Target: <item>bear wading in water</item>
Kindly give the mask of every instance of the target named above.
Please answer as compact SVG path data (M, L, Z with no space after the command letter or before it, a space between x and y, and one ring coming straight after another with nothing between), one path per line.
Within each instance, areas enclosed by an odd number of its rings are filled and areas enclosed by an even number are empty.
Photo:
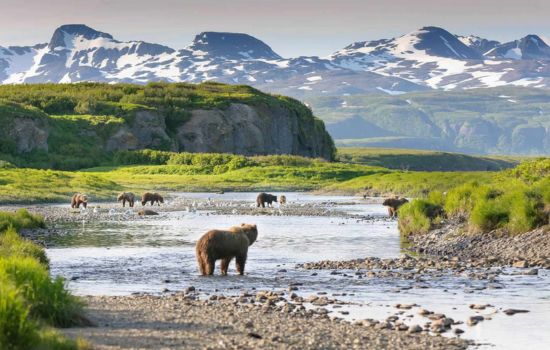
M285 195L281 195L279 198L279 202L281 205L285 205L286 203L286 197Z
M404 204L409 202L406 198L394 197L390 198L386 198L383 203L383 205L388 207L388 215L393 218L397 215L397 210Z
M81 204L82 204L84 208L87 208L88 200L88 199L87 195L78 193L77 193L73 195L71 201L71 208L79 208Z
M127 201L129 205L129 207L134 207L135 197L135 196L133 193L129 192L123 192L118 195L117 200L119 203L121 200L124 208Z
M267 202L268 206L272 206L272 205L273 202L277 202L277 196L265 193L261 193L257 196L257 200L256 201L257 207L261 207L265 208L265 205Z
M243 224L240 226L236 226L226 230L210 230L199 239L196 245L196 257L201 275L213 275L215 268L215 261L221 259L221 274L226 275L231 260L235 257L237 270L240 275L244 275L245 264L247 259L248 247L256 241L258 233L257 226L250 224Z
M150 202L152 207L156 201L159 207L160 203L164 203L164 199L163 198L160 194L156 193L153 193L147 192L142 195L141 202L142 206L145 206L147 202Z

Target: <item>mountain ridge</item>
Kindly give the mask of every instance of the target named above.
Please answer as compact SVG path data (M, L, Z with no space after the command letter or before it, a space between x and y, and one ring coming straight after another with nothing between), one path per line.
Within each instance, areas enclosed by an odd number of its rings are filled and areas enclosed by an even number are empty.
M327 57L307 56L285 58L273 51L268 44L245 33L203 32L197 35L191 44L181 49L174 49L163 45L138 41L118 41L110 34L96 30L83 24L69 24L58 27L48 43L31 46L0 47L0 84L53 82L62 83L82 81L144 83L151 81L188 82L216 81L234 84L248 84L269 92L282 93L299 98L337 94L395 94L433 89L451 90L510 85L550 88L550 49L543 38L532 35L505 44L471 35L467 36L455 35L442 28L431 26L424 27L396 38L351 43ZM515 58L507 57L506 53L519 51Z

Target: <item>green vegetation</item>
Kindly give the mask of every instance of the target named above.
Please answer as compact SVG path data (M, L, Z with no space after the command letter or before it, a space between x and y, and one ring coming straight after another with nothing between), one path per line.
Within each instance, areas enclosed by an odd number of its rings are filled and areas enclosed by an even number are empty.
M338 155L337 159L342 162L370 165L393 169L417 171L496 171L513 167L518 164L516 161L483 157L479 157L462 154L442 152L416 150L385 148L354 148L340 147L338 150Z
M545 168L540 164L548 164L548 160L523 164L517 168L498 172L432 172L393 170L375 166L337 162L293 156L261 156L249 157L227 154L199 154L149 150L118 152L113 159L114 165L91 168L77 172L20 168L0 168L0 203L67 202L72 193L79 192L88 194L93 202L113 199L119 191L128 190L138 192L148 190L171 191L214 191L219 190L238 191L275 190L321 191L334 193L382 195L397 194L412 197L422 197L433 191L446 192L455 187L474 182L480 185L489 185L501 182L505 183L515 179L522 182L540 179ZM422 153L418 153L417 157L422 157ZM465 208L461 202L459 208Z
M518 168L496 174L492 182L481 184L477 182L469 182L453 188L445 195L439 192L433 192L425 199L416 199L401 208L399 212L399 227L401 232L405 234L418 233L425 233L443 217L454 219L466 220L470 232L475 233L487 232L498 229L509 234L518 234L526 232L543 225L548 224L550 211L550 170L548 158L522 163ZM434 208L441 208L441 210L434 214Z
M0 85L0 122L3 126L0 132L0 159L19 166L68 170L74 170L101 165L111 165L115 156L116 133L124 129L155 127L160 129L152 134L155 139L151 147L164 151L178 148L175 136L179 127L188 121L193 109L225 109L232 103L242 103L257 107L260 111L267 107L291 111L302 125L310 125L312 129L326 135L326 144L334 148L332 141L324 129L324 124L313 116L311 110L298 101L287 97L266 94L246 85L228 85L210 82L200 84L178 83L150 83L146 85L89 83L66 84ZM300 128L300 139L307 139L311 136L308 128ZM13 131L16 124L20 126L18 136ZM143 119L147 119L147 125L143 125Z
M47 258L43 249L31 242L19 236L15 227L21 229L43 227L45 223L41 217L35 216L22 209L16 213L10 213L0 212L0 225L10 224L7 229L0 229L0 349L17 349L63 350L82 349L87 346L84 342L65 339L51 327L64 327L82 323L81 312L81 302L66 291L64 280L59 277L52 281L49 275Z

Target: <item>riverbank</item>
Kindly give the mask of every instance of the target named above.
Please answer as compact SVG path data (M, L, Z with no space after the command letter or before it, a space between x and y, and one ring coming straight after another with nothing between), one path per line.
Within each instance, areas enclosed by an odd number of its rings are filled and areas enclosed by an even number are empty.
M192 289L187 293L179 293L167 296L86 297L88 316L98 327L68 329L63 332L70 337L83 337L93 343L95 349L193 349L329 349L466 349L469 342L461 339L438 337L420 333L415 329L409 332L409 327L393 330L365 326L329 318L326 312L308 310L293 303L279 302L277 296L260 298L256 295L246 294L236 297L211 296L209 300L198 300Z

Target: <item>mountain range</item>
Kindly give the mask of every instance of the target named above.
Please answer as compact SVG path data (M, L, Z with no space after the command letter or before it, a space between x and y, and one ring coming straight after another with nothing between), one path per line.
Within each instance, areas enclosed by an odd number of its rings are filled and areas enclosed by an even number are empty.
M374 93L389 94L436 89L449 90L463 88L490 87L508 85L546 88L550 86L550 47L540 36L532 35L507 43L470 36L459 36L437 27L425 27L397 38L353 43L327 57L308 57L282 58L265 43L247 34L215 32L205 32L198 34L190 45L178 50L162 45L140 41L119 42L110 34L95 30L85 25L61 25L53 34L50 42L29 46L0 47L0 82L4 84L53 82L60 83L87 81L144 83L149 81L196 82L211 80L227 83L248 84L264 90L299 97L307 96Z
M140 41L118 41L111 35L80 24L70 24L56 29L49 42L30 46L0 46L0 84L38 83L64 83L85 81L138 83L143 84L151 81L190 82L217 81L222 83L251 85L263 91L291 96L307 102L316 114L326 122L333 137L357 145L375 145L438 149L476 153L550 154L550 106L545 102L550 99L550 42L542 36L532 35L504 43L472 35L468 36L455 35L440 27L424 27L396 38L355 42L326 57L308 56L284 58L259 39L240 33L204 32L196 35L192 43L182 49L175 49L162 45ZM495 91L476 93L478 88ZM532 88L540 92L534 100Z

